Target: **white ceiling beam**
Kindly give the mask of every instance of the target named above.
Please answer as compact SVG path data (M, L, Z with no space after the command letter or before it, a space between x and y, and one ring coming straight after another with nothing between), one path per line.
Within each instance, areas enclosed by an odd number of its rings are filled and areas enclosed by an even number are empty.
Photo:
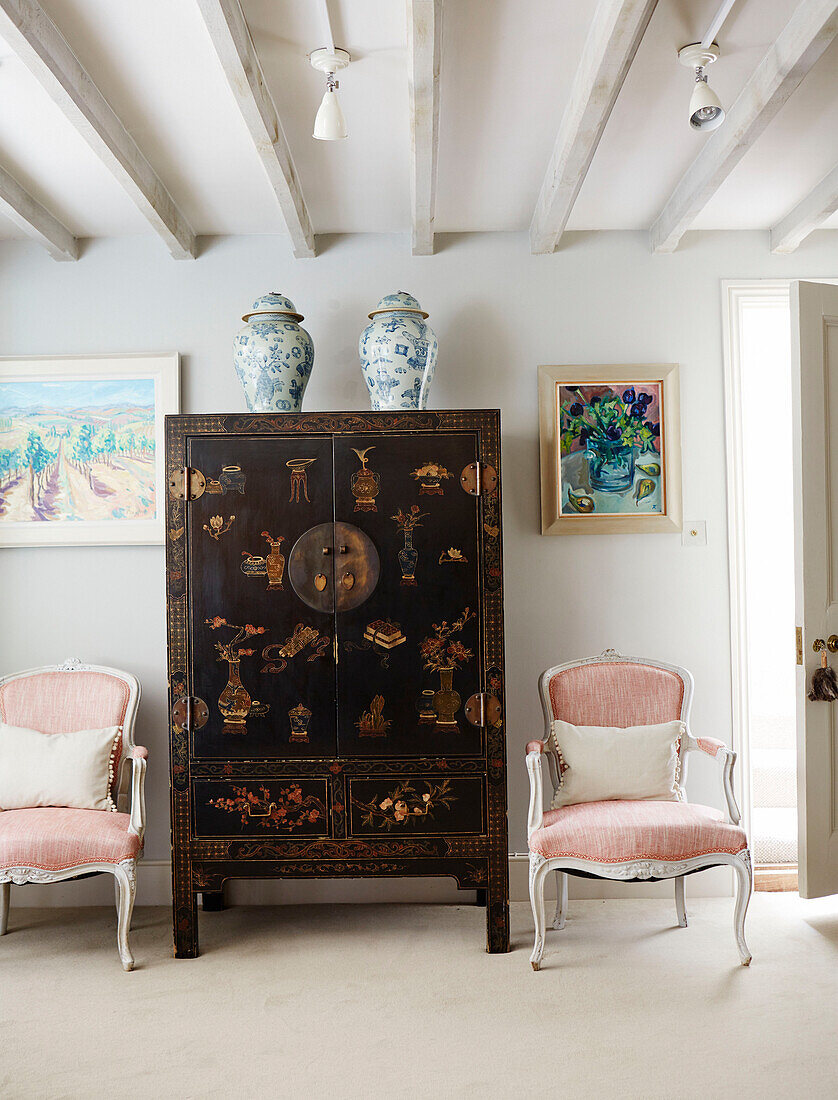
M679 182L650 230L651 245L654 252L672 253L694 220L815 64L838 32L838 2L834 0L799 0L789 21L756 69L729 111L722 125L708 137L702 149Z
M60 261L78 260L78 242L71 232L26 191L13 177L0 166L0 213L17 226L29 237L44 246L53 258Z
M0 36L42 86L117 179L155 230L165 241L172 255L177 259L193 258L198 254L195 235L159 178L51 19L35 0L0 0Z
M539 195L530 228L531 249L533 253L550 253L556 249L591 164L600 140L658 0L600 0L585 43Z
M438 166L439 122L439 82L442 46L442 0L407 0L408 72L411 141L412 250L414 255L431 255L434 251L434 227Z
M315 257L315 239L307 208L291 154L275 104L268 88L239 0L197 0L198 6L233 94L275 194L292 241L294 255L299 258Z
M838 208L838 165L770 231L770 248L772 253L785 254L793 252L808 235L823 224Z

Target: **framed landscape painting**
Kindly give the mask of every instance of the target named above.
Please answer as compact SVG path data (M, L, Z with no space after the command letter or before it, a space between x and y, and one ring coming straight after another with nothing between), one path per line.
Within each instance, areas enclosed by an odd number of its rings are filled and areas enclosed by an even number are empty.
M539 394L541 473L542 534L564 534L681 531L680 426L678 368L675 364L649 365L583 366L539 366Z
M163 544L165 507L164 415L179 412L179 355L150 355L0 359L0 546L91 544Z

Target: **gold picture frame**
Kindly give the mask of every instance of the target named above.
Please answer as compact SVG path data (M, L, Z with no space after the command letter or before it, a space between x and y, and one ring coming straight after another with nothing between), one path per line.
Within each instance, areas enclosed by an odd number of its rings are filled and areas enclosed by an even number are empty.
M538 369L541 482L541 533L546 535L680 532L682 525L680 438L679 371L678 364L621 364L617 365L541 365Z

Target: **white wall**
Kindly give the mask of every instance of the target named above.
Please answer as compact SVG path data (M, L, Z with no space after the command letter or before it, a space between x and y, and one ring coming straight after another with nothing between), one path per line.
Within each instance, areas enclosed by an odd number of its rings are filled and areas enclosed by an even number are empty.
M79 263L56 263L34 245L12 242L0 244L0 354L5 356L178 350L183 356L182 410L188 412L241 410L245 407L231 364L230 344L242 313L256 296L273 288L291 296L315 342L316 362L304 405L309 410L368 408L355 348L368 311L383 293L408 288L429 312L442 349L430 403L433 408L500 407L502 411L507 658L510 851L525 851L526 784L522 746L542 729L535 679L543 667L610 647L684 664L696 674L693 731L737 743L731 732L720 278L838 276L837 234L815 233L794 257L771 257L765 233L690 234L676 254L652 256L645 233L566 233L559 254L532 257L524 234L494 234L441 237L435 257L411 258L406 237L332 237L316 260L294 260L282 237L207 239L197 262L174 262L155 238L87 242ZM678 362L681 366L684 516L707 521L708 547L684 548L678 535L544 537L540 536L536 366L540 364ZM158 860L169 856L163 549L152 547L3 549L0 553L0 671L5 672L75 656L133 670L144 686L136 737L150 748L148 858ZM701 759L692 764L691 798L721 805L713 767Z

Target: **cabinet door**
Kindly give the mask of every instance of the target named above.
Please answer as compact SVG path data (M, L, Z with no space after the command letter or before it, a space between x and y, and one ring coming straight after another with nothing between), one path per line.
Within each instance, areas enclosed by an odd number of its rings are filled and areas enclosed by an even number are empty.
M338 643L338 744L341 755L380 757L478 755L482 750L481 730L471 725L464 716L464 703L482 684L478 501L461 487L460 476L464 468L478 458L476 433L454 431L429 434L400 433L335 437L335 520L351 523L369 535L381 561L377 585L365 603L336 615ZM336 556L336 587L342 583L340 559Z
M312 609L299 599L289 580L289 559L296 540L312 527L333 522L331 437L251 437L230 435L189 440L188 463L203 472L208 484L202 496L188 505L188 574L190 655L193 694L206 701L211 715L205 727L193 732L192 752L196 758L249 759L332 756L336 754L334 614ZM330 562L323 575L332 583Z

